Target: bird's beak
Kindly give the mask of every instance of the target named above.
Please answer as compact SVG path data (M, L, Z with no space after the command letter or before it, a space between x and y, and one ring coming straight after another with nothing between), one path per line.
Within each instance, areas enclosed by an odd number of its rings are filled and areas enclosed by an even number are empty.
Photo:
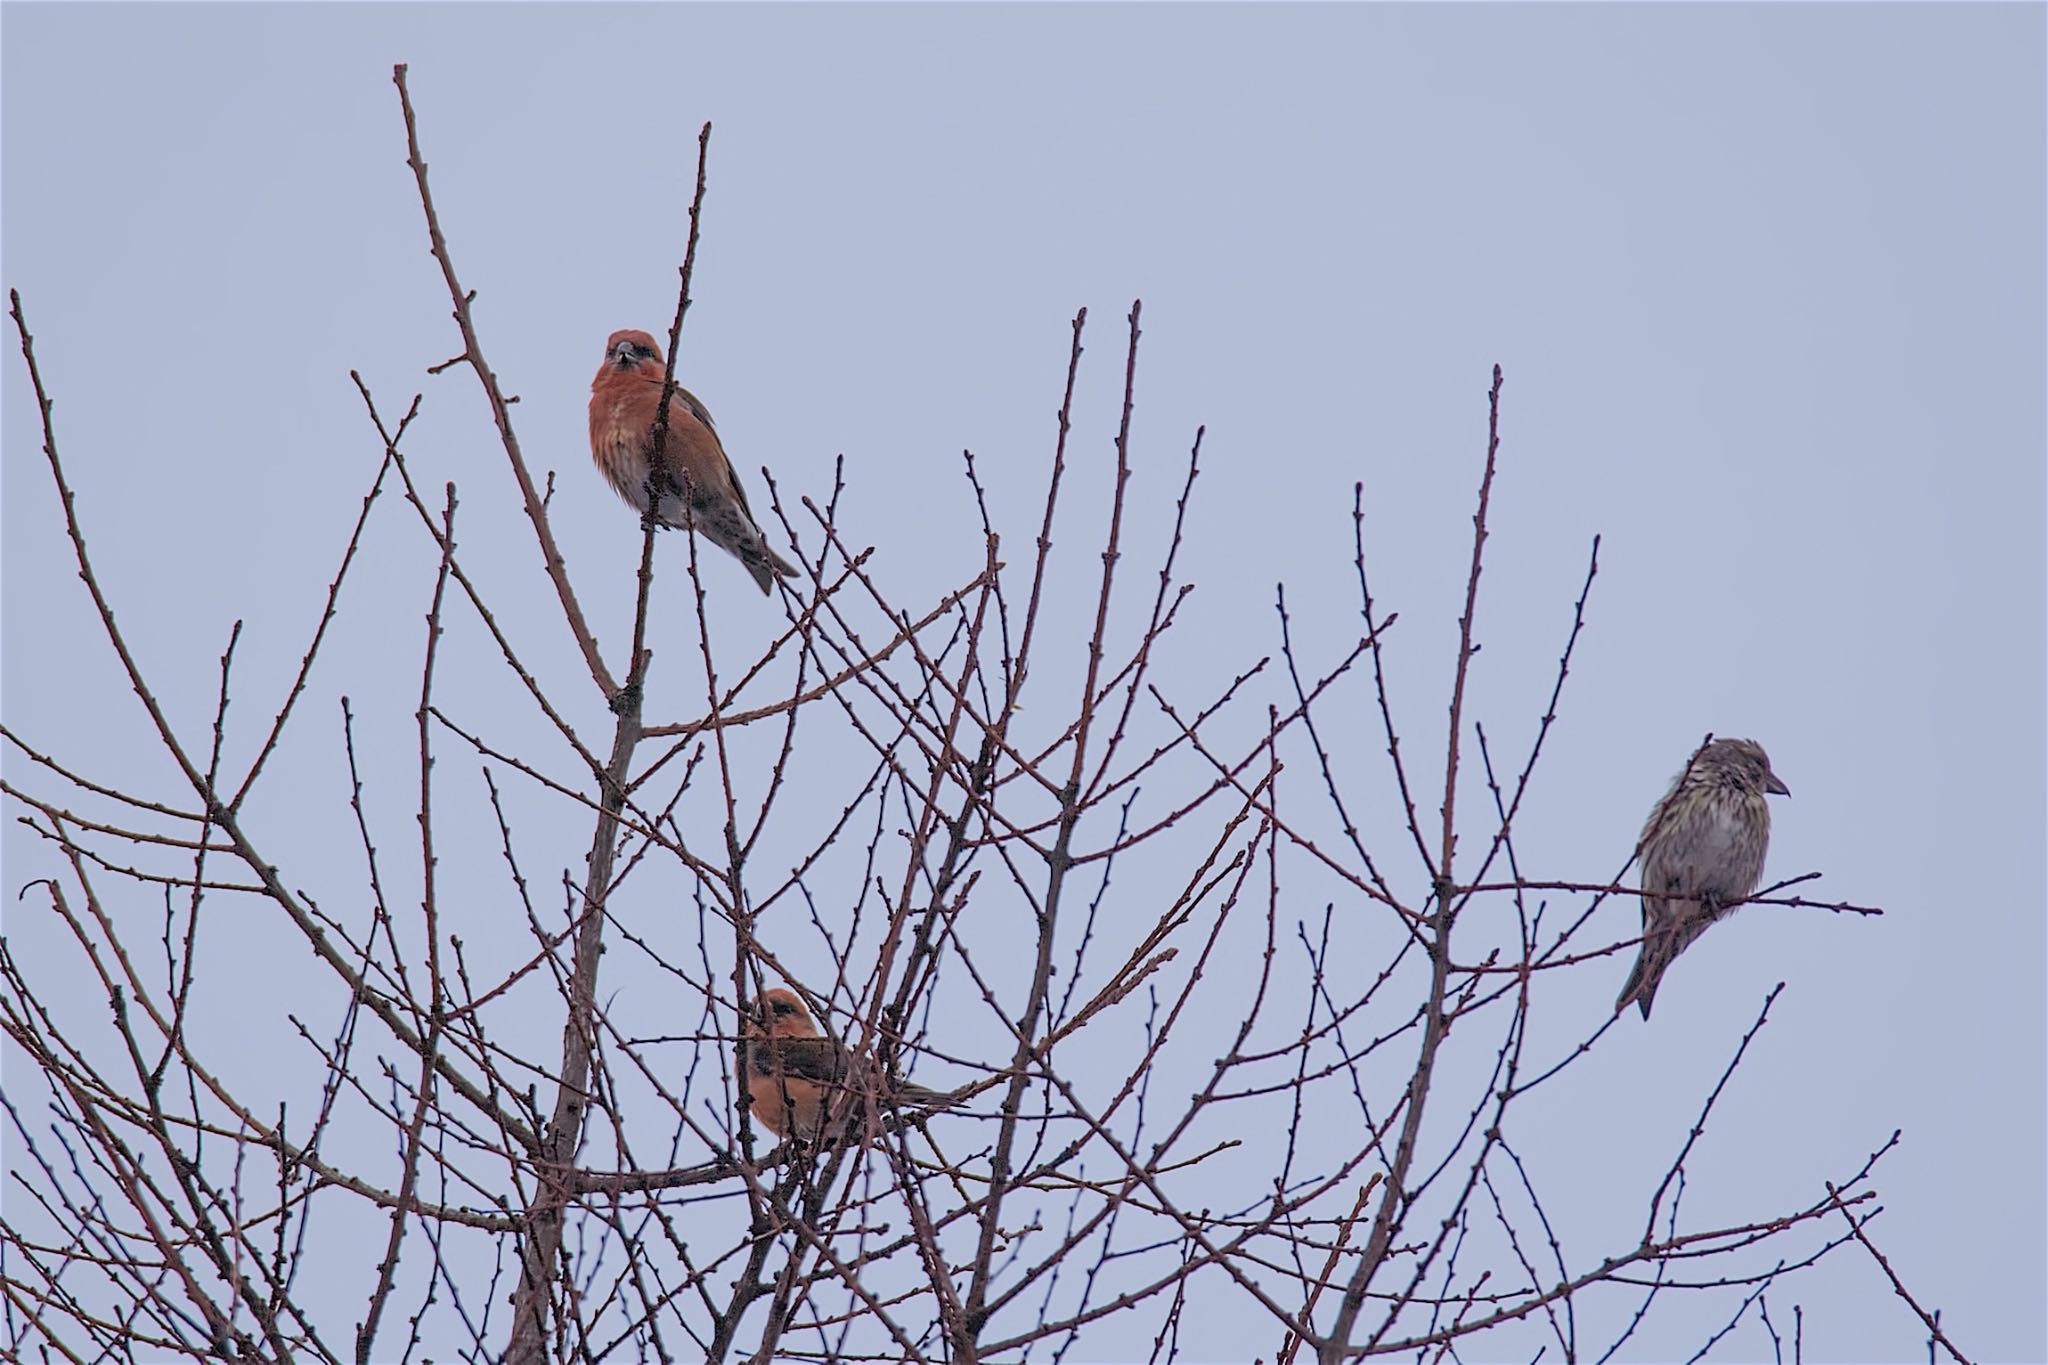
M1791 792L1775 774L1767 771L1765 782L1765 789L1767 793L1790 796Z
M621 368L630 368L634 363L633 353L630 345L622 344L612 352L613 362Z

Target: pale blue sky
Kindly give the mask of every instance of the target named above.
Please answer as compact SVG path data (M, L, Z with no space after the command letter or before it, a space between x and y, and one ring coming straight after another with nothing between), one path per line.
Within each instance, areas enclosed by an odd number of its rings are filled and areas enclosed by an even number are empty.
M459 348L408 175L390 65L407 61L444 224L532 462L561 471L552 515L601 639L622 640L638 535L584 460L586 386L609 330L668 325L698 125L715 123L704 240L680 373L711 407L748 484L823 497L843 451L851 480L840 521L907 603L963 582L981 556L958 453L973 448L1021 548L1039 489L1074 308L1091 309L1079 449L1099 462L1114 428L1124 310L1143 298L1138 488L1168 497L1197 424L1209 429L1186 574L1201 587L1180 693L1195 698L1274 645L1273 585L1331 642L1352 632L1350 486L1363 480L1377 591L1403 618L1395 687L1416 747L1437 746L1491 364L1509 378L1476 705L1519 748L1539 715L1592 535L1604 535L1601 578L1522 847L1545 875L1598 879L1622 863L1648 806L1704 731L1759 738L1796 795L1778 805L1771 873L1825 872L1819 895L1888 906L1882 920L1753 908L1702 939L1668 977L1650 1026L1633 1018L1558 1090L1538 1159L1556 1198L1585 1210L1574 1251L1604 1249L1607 1211L1636 1207L1773 982L1789 988L1715 1124L1690 1213L1719 1222L1805 1204L1901 1127L1874 1233L1907 1283L1979 1360L2042 1360L2048 1255L2044 714L2044 12L2042 6L986 7L9 6L4 11L4 281L23 293L100 573L175 719L201 732L230 622L241 617L244 726L284 688L379 453L347 374L358 368L389 411L428 395L411 447L428 481L461 484L464 558L498 590L543 679L568 693L580 681L472 378L423 372ZM6 722L103 780L176 792L70 574L19 360L4 364ZM337 694L349 693L402 808L430 552L408 512L383 508L330 649L357 662L318 676L274 782L334 794ZM1865 1256L1843 1250L1772 1299L1805 1305L1808 1361L1923 1359L1923 1335ZM360 881L352 833L263 826L299 884L345 898ZM10 820L3 904L17 953L48 942L47 915L13 898L53 857ZM1567 1046L1607 1009L1624 967L1612 958L1557 985L1549 1041ZM286 996L305 950L249 928L241 985ZM509 733L529 723L520 699L474 647L471 717ZM779 622L746 590L712 602L736 658ZM1680 1350L1713 1330L1682 1305L1630 1358ZM1204 1327L1218 1361L1273 1349L1268 1328L1234 1337L1227 1315ZM1151 1319L1102 1336L1100 1358L1149 1350ZM1380 747L1364 708L1346 743L1369 777ZM1711 1358L1753 1360L1768 1344L1752 1321ZM1628 936L1633 911L1610 906L1603 942ZM695 645L680 629L654 643L678 664ZM304 1064L287 1037L262 1059Z

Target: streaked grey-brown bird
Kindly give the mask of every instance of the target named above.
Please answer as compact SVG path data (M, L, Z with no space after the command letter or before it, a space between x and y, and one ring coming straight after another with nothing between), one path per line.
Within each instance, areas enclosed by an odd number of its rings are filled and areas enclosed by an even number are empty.
M743 1015L740 1058L747 1094L744 1104L758 1121L777 1135L815 1142L823 1135L835 1140L868 1131L883 1109L934 1110L953 1106L962 1092L939 1092L906 1082L889 1082L873 1057L851 1051L836 1040L821 1034L804 1001L794 991L776 988L765 991Z
M1761 879L1771 828L1766 794L1790 795L1761 746L1748 739L1712 739L1696 752L1648 817L1637 847L1642 886L1643 940L1634 967L1614 1007L1618 1014L1634 1001L1647 1021L1662 976L1676 958L1710 926L1748 899Z
M772 548L751 515L744 492L704 404L680 385L672 386L661 471L650 468L665 366L660 346L647 332L630 329L614 332L607 340L605 357L593 381L588 412L592 457L619 495L644 515L649 507L651 474L658 522L672 528L692 528L739 559L765 595L771 592L775 577L796 577L799 572Z

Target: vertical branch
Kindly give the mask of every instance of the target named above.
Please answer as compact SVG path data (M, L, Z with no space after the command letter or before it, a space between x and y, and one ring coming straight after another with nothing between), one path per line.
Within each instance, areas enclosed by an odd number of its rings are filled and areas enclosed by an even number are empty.
M632 657L625 685L607 690L616 721L612 751L599 779L599 814L590 849L566 995L568 1009L555 1099L539 1152L538 1188L528 1212L528 1231L520 1252L520 1280L515 1290L512 1333L504 1359L508 1365L535 1365L548 1359L547 1325L568 1197L567 1175L581 1141L590 1098L590 1080L596 1037L596 985L605 920L632 757L643 734L642 709L649 653L644 644L648 624L658 500L651 495L643 522L643 547L637 575ZM690 215L691 223L649 475L661 467L674 362L693 269L704 190L710 124L700 134L698 175ZM695 584L695 532L687 538ZM424 166L417 168L424 197Z
M682 326L691 301L690 286L699 239L701 214L705 195L709 139L713 125L706 120L699 133L698 162L693 198L688 212L689 224L684 261L679 268L679 289L677 306L669 333L661 395L658 401L650 459L650 475L663 468ZM652 509L657 501L650 492L649 504Z
M170 1062L184 1044L190 992L197 976L195 965L206 858L212 826L210 817L202 818L194 858L192 893L188 903L187 922L176 966L170 970L172 990L172 1028L150 1077L153 1088L161 1085ZM221 756L225 743L225 720L230 698L230 675L233 656L241 635L243 622L237 619L221 659L221 679L206 777L209 790L217 786ZM167 899L166 947L171 927Z
M547 1323L569 1189L565 1180L582 1135L595 1035L596 975L601 952L605 901L611 884L627 772L641 733L639 693L622 690L614 695L617 721L609 763L599 776L600 811L590 848L566 994L568 1014L563 1033L562 1060L554 1101L536 1160L537 1190L530 1206L514 1295L512 1335L504 1357L506 1365L540 1365L551 1358L547 1349Z
M1373 666L1375 695L1408 831L1415 844L1420 859L1434 881L1437 875L1435 863L1422 832L1400 747L1398 731L1393 718L1384 665L1383 635L1398 613L1376 623L1364 551L1364 508L1363 483L1354 484L1352 517L1354 545L1354 566L1361 593L1361 614L1365 622Z
M454 549L455 485L447 483L440 560L428 620L420 704L417 711L420 769L420 804L418 816L422 858L422 907L429 980L429 1007L414 1110L404 1138L401 1186L375 1288L356 1338L356 1365L369 1365L381 1317L392 1290L407 1222L413 1211L422 1152L424 1126L435 1096L434 1068L446 1019L445 984L441 965L439 922L436 895L436 861L433 841L430 727L432 685L442 632L441 615Z
M1410 1197L1407 1183L1417 1149L1421 1123L1439 1049L1449 1022L1444 1005L1450 965L1449 936L1455 914L1451 863L1455 847L1455 795L1463 701L1473 646L1471 631L1486 534L1486 523L1498 444L1498 419L1502 372L1496 364L1491 387L1488 446L1478 502L1450 712L1441 846L1435 872L1430 940L1431 977L1417 1061L1406 1092L1403 1125L1367 1246L1348 1284L1330 1332L1318 1349L1321 1365L1334 1365L1350 1352L1351 1337L1368 1288L1388 1254Z
M1473 519L1474 531L1464 607L1459 620L1460 634L1454 681L1450 700L1446 768L1442 809L1442 836L1437 868L1439 900L1449 899L1456 838L1455 831L1456 789L1459 765L1462 718L1470 662L1476 651L1472 637L1478 587L1481 575L1491 492L1499 443L1499 406L1503 377L1500 365L1494 366L1489 399L1488 443L1477 505Z
M1021 639L1016 653L1014 674L1007 682L1007 702L1013 708L1019 699L1028 671L1028 660L1040 608L1045 574L1052 545L1051 535L1064 471L1064 456L1071 425L1072 404L1079 364L1083 351L1082 340L1087 314L1085 307L1078 310L1071 324L1072 336L1068 369L1061 404L1057 417L1057 436L1052 467L1047 488L1042 526L1037 540L1032 582Z
M1047 855L1047 891L1039 914L1037 956L1024 1010L1015 1024L1017 1043L1003 1102L1001 1124L991 1160L988 1194L980 1212L981 1226L965 1313L954 1341L959 1355L966 1360L978 1359L974 1339L985 1321L1000 1214L1010 1179L1021 1105L1036 1050L1036 1033L1050 987L1058 912L1067 873L1073 865L1072 841L1082 809L1081 789L1118 552L1125 490L1129 475L1129 441L1142 301L1135 301L1128 316L1129 334L1122 415L1116 441L1117 471L1111 520L1103 556L1103 572L1074 737L1074 753L1068 781L1062 791L1054 845ZM1040 575L1048 548L1053 498L1049 492L1045 527L1040 539ZM1067 410L1063 406L1060 442L1055 457L1054 488L1063 465ZM1078 361L1082 314L1075 319L1074 364ZM1034 617L1039 587L1035 580L1032 599ZM1031 620L1027 618L1026 638L1028 642Z

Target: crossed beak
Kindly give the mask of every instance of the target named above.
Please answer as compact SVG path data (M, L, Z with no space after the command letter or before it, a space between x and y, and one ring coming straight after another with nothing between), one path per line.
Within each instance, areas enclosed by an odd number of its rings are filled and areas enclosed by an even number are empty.
M612 359L615 364L622 369L631 368L636 364L636 360L631 343L621 343L612 351Z

